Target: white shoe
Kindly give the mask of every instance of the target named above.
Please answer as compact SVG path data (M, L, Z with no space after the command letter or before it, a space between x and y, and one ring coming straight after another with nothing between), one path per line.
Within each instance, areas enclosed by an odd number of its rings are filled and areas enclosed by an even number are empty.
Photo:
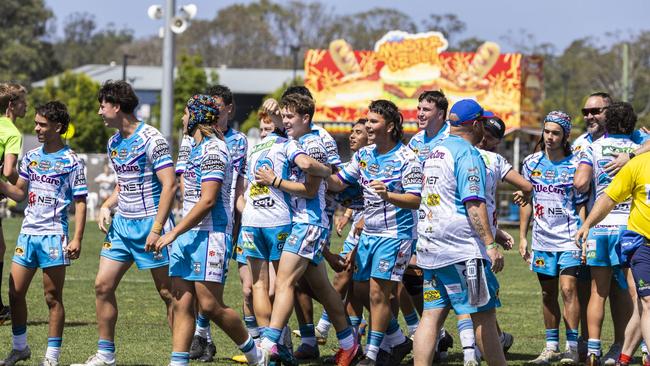
M94 354L87 359L85 363L81 364L72 364L69 366L115 366L116 364L115 359L111 362L107 362L100 359L98 355Z
M59 364L60 363L56 360L45 357L39 364L39 366L58 366Z
M259 346L258 351L258 356L260 356L258 361L256 365L259 366L265 366L269 365L270 360L270 356L268 351L265 349Z
M28 345L25 349L21 350L12 349L8 356L2 361L1 361L0 365L7 366L14 366L17 362L27 360L31 357L31 351Z
M560 356L561 356L560 352L554 350L550 350L545 348L537 358L526 363L529 365L549 365L556 362L560 360Z
M606 366L614 366L620 355L622 349L621 345L617 344L618 343L613 343L610 347L608 351L601 359L602 364Z

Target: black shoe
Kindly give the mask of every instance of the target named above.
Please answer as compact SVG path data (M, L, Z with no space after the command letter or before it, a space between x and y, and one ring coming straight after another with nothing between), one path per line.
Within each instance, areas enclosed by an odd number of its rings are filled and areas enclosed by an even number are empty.
M205 352L207 344L207 339L199 336L198 335L194 335L191 344L189 353L190 355L190 359L194 360L198 359L205 354Z
M365 357L356 365L359 366L374 366L378 364L373 360L367 357L368 356L363 356Z
M0 325L4 324L6 321L11 319L11 314L10 307L5 305L4 305L0 307Z
M204 362L212 362L216 353L216 348L215 344L211 341L207 343L204 352L204 353L199 359L199 361Z
M405 341L402 343L393 347L391 351L389 366L396 366L400 365L401 361L412 351L413 347L413 341L409 338L405 336Z
M438 344L438 348L437 351L440 352L447 352L449 348L452 348L454 342L453 337L449 333L444 330L443 329L442 334L440 340Z
M388 366L392 363L390 363L391 359L391 353L386 351L382 349L379 349L379 350L376 357L376 361L374 361L377 366Z

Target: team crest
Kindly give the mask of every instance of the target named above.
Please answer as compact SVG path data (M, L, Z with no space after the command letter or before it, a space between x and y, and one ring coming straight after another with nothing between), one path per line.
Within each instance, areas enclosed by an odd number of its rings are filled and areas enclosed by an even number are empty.
M200 273L201 271L201 263L199 262L194 262L193 265L193 271L196 273Z
M110 250L112 248L112 244L109 242L104 242L102 245L102 249L105 250Z
M532 177L536 178L541 177L542 173L540 170L533 170L532 174L531 172L531 177Z
M116 150L112 150L110 155L112 159L113 158L114 158L118 156L118 154Z
M283 232L278 234L277 235L276 237L278 241L285 241L289 235L289 233Z
M21 247L16 247L15 250L15 255L19 256L23 256L24 254L24 249Z
M59 256L59 252L58 248L50 248L49 253L49 258L53 260L57 259Z
M543 258L536 258L534 263L536 267L543 267L545 266L545 262Z

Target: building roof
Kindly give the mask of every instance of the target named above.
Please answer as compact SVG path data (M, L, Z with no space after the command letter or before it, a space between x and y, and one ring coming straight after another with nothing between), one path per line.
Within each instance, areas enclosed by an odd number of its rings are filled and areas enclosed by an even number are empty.
M204 68L209 79L212 74L216 72L219 78L219 83L226 85L235 93L244 94L258 94L265 95L274 91L293 78L293 69L246 69L222 67L218 68ZM128 65L127 70L127 79L133 86L135 90L143 90L160 91L162 87L162 66L154 66ZM70 70L75 73L84 73L97 82L102 83L109 79L118 80L122 78L122 65L87 64ZM54 78L55 83L59 75L55 75L49 78L32 83L32 87L43 87L47 79ZM296 74L304 78L304 70L299 69Z

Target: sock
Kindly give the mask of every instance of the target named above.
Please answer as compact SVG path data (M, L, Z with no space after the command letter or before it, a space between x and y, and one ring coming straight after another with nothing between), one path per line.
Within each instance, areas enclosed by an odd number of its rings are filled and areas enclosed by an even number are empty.
M368 338L366 356L372 360L376 361L378 352L379 351L379 347L383 340L384 336L383 332L374 331L370 330Z
M196 320L196 324L195 331L194 335L206 339L210 342L212 341L210 331L210 323L209 318L205 316L201 313L199 313Z
M355 331L355 333L358 333L359 331L359 327L361 323L361 318L357 316L351 316L349 317L351 325Z
M276 328L266 327L262 336L261 347L269 351L278 343L282 334L282 330Z
M310 324L305 324L300 326L300 330L301 342L308 345L312 347L315 347L317 343L315 332L314 324L308 323Z
M401 329L400 328L396 318L392 317L387 328L386 333L386 337L385 337L389 344L391 348L400 344L406 341L406 339Z
M457 325L459 333L459 336L463 349L464 361L472 360L476 360L475 347L475 337L472 319L470 318L458 320Z
M259 359L258 350L252 337L250 335L246 342L237 346L245 355L249 365L253 365L258 363Z
M355 342L353 329L352 327L348 327L342 331L336 333L336 336L339 342L340 347L344 350L348 350L355 346Z
M279 340L277 343L284 345L290 348L292 348L291 330L290 329L288 325L286 325L282 328L281 333L281 335Z
M189 365L189 352L172 352L171 355L171 359L170 366L182 366Z
M51 360L53 360L58 361L60 353L62 342L62 338L60 337L48 337L47 347L45 357Z
M646 344L645 341L642 341L641 343L641 347L642 353L648 353L648 349Z
M316 328L323 336L328 332L331 326L327 312L323 310L321 317L318 322Z
M556 351L559 349L559 331L558 327L553 329L546 329L546 349Z
M97 354L99 358L108 363L114 362L115 354L115 345L113 341L103 339L99 339L98 344L98 350Z
M256 321L256 317L254 315L250 316L245 316L244 318L244 322L248 331L249 334L255 339L255 338L259 338L260 334L260 331L258 325Z
M404 318L408 328L409 334L410 334L414 333L417 328L419 321L418 315L416 311L414 311L410 314L404 315Z
M588 349L588 353L586 354L590 355L593 354L599 357L601 356L601 340L599 339L593 339L589 338L587 344Z
M367 323L366 319L362 316L360 325L359 326L360 331L361 329L361 333L359 334L365 335L366 333Z
M571 350L577 350L578 344L578 330L576 329L566 329L566 340L567 348Z
M27 347L27 329L26 325L14 326L12 325L13 342L12 345L13 349L21 351Z
M619 363L627 365L631 363L633 358L629 355L626 355L622 353L619 356L618 361Z

